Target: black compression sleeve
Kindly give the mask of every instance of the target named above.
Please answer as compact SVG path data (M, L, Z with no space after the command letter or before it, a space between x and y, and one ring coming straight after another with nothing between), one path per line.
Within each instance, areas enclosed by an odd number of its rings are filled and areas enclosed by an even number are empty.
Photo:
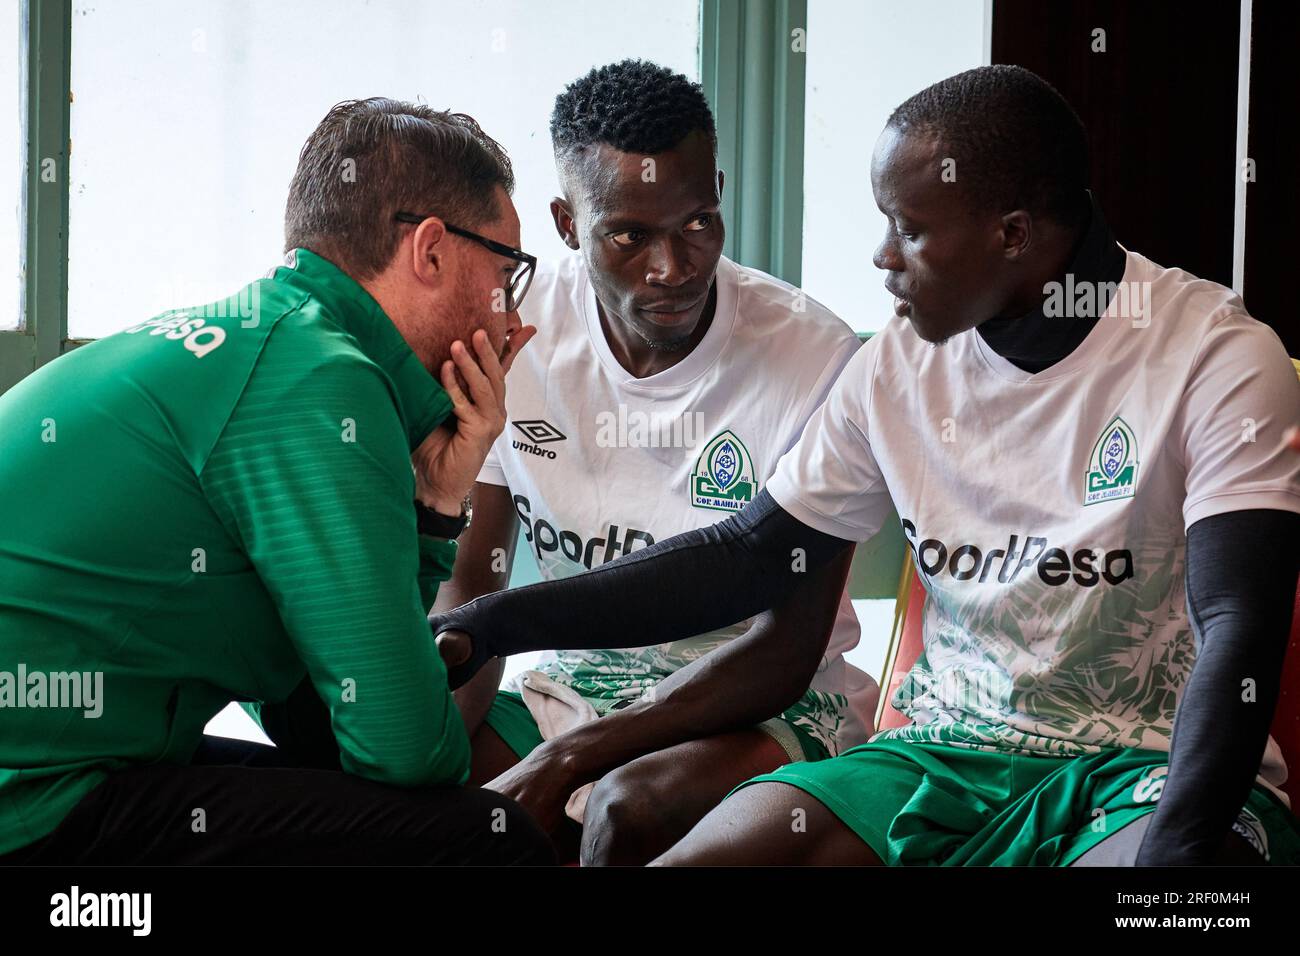
M1281 672L1296 593L1298 563L1294 542L1300 539L1300 515L1272 510L1231 512L1202 519L1188 529L1186 553L1188 606L1199 649L1193 672L1178 707L1172 741L1169 773L1157 809L1136 861L1138 865L1195 865L1215 862L1255 780L1278 698Z
M474 654L466 664L451 669L449 676L453 688L464 682L490 657L544 649L615 648L648 646L689 637L726 626L781 603L799 581L851 545L848 541L811 529L786 512L764 490L738 514L718 524L678 535L574 577L486 595L449 612L429 616L435 635L451 628L469 633Z

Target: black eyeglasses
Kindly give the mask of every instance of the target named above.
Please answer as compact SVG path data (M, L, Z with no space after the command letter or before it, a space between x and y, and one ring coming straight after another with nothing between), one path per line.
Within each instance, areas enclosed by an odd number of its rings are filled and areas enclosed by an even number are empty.
M496 254L504 256L519 263L505 290L504 312L512 312L518 309L530 286L537 262L537 258L520 250L443 221L444 228L449 232L480 244ZM395 214L395 221L417 225L432 216L424 216L400 211Z

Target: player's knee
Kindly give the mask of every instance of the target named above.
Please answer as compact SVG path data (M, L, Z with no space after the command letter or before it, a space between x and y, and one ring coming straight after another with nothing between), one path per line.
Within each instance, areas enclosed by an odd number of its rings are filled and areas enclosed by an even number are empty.
M641 847L651 842L654 832L665 822L655 780L640 768L629 766L614 770L599 781L588 798L583 823L584 828L582 861L586 866L622 862L634 858Z

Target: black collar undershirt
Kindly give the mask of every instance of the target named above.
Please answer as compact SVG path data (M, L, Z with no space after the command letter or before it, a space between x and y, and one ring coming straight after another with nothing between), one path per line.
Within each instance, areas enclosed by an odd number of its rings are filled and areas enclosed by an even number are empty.
M1022 317L990 319L978 326L977 331L990 348L1023 371L1036 374L1061 361L1080 345L1096 325L1109 302L1109 295L1104 303L1098 303L1095 317L1050 317L1044 314L1042 305ZM1090 217L1087 228L1076 247L1067 273L1072 274L1075 288L1084 283L1098 283L1097 287L1113 294L1114 286L1103 283L1120 283L1125 270L1126 256L1116 241L1094 196L1089 191ZM1060 280L1065 285L1065 275Z

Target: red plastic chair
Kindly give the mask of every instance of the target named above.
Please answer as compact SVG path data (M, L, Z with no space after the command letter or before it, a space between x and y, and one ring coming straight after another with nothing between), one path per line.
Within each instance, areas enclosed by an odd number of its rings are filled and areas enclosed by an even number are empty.
M1282 788L1290 798L1293 813L1300 817L1300 589L1298 587L1288 647L1283 667L1281 690L1271 729L1289 770L1288 780ZM910 588L907 606L901 621L901 627L887 672L877 725L881 730L905 726L910 720L889 703L898 687L923 650L923 627L925 590L909 563Z
M1276 741L1286 762L1289 776L1282 788L1290 798L1293 813L1300 817L1300 588L1298 588L1287 650L1283 665L1281 689L1270 733Z
M903 572L904 578L899 594L907 596L896 639L887 662L876 722L877 729L882 730L905 726L911 720L892 706L891 702L895 692L920 655L923 649L923 623L926 592L909 556Z

